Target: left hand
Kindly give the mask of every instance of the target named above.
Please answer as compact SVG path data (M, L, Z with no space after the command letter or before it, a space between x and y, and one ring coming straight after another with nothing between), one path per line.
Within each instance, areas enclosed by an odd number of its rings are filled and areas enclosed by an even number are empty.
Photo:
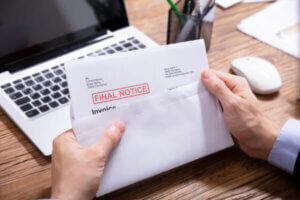
M78 143L72 130L70 130L55 138L53 142L52 165L52 193L51 198L63 200L66 199L78 200L85 199L91 199L95 196L99 186L104 169L106 160L114 146L118 143L125 129L124 123L120 121L116 121L109 126L108 126L97 143L89 148L84 148L80 145Z

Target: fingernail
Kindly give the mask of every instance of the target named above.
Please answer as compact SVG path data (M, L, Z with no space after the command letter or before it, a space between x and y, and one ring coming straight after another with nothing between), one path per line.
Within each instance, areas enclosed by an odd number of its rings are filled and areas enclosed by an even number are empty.
M207 79L211 78L213 75L214 77L214 73L209 70L206 70L204 73L204 78Z
M120 121L116 121L111 124L116 128L122 133L125 131L125 126L124 122Z

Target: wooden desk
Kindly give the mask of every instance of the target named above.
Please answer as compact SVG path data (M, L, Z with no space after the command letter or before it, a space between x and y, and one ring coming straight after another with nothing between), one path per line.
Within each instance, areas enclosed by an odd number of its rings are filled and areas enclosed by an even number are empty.
M283 199L300 199L300 193L292 184L290 176L262 161L252 159L245 155L238 148L231 148L189 164L130 187L106 196L101 199L272 199L276 198ZM211 48L208 55L210 67L228 72L231 60L241 56L253 55L266 58L276 65L283 79L283 86L279 94L267 97L258 97L261 108L269 118L282 125L289 117L300 118L300 103L296 101L296 95L299 72L299 60L237 31L236 26L244 18L253 14L269 5L268 3L256 3L252 4L239 4L227 10L217 9ZM0 110L0 199L25 199L46 198L50 196L50 166L51 162L50 158L45 158L21 132L2 110ZM168 6L164 0L127 0L127 6L131 23L159 43L164 45L166 40L167 12Z

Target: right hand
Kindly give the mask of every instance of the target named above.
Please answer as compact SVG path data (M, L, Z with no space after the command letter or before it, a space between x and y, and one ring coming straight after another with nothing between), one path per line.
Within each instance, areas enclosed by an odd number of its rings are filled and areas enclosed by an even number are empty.
M237 144L246 154L252 157L267 160L274 143L276 140L281 128L276 124L266 118L258 108L258 103L254 94L252 93L247 81L245 78L213 70L205 70L202 74L202 80L207 89L219 99L223 108L224 113L223 113L225 122Z

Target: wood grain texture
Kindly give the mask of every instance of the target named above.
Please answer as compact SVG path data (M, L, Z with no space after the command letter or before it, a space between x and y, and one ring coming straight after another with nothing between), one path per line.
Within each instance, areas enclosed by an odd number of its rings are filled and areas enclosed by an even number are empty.
M262 161L251 159L236 148L231 148L162 174L100 198L102 199L224 199L300 199L300 192L294 187L290 176ZM242 19L253 14L269 5L269 3L254 3L252 4L240 4L226 10L217 9L211 48L208 54L210 67L222 71L229 72L230 62L237 57L250 55L259 56L267 59L277 66L283 80L283 86L279 93L266 97L258 96L261 108L267 117L282 125L289 117L300 118L300 103L295 100L300 76L299 60L237 31L236 26ZM51 159L44 157L22 133L0 108L0 199L26 199L49 198L51 190L50 186L51 172ZM164 0L127 0L126 3L131 23L160 44L165 44L166 38L167 16L168 6Z

